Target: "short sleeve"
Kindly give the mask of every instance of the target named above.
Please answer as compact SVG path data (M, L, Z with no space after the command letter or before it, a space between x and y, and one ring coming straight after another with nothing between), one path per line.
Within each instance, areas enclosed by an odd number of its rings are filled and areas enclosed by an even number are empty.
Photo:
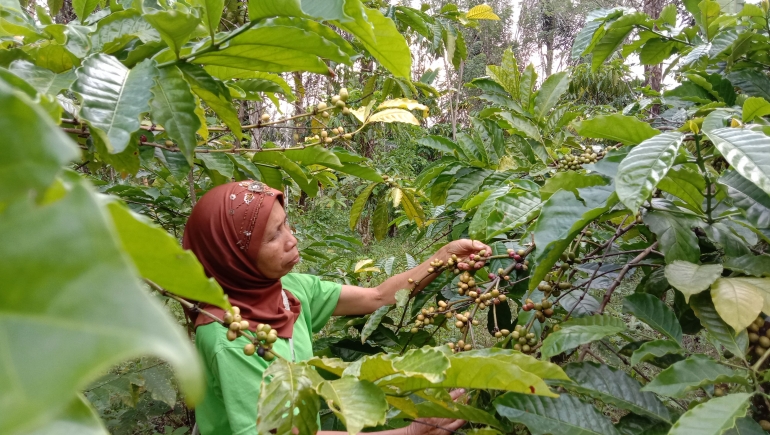
M322 280L316 276L307 274L290 274L285 277L284 284L287 289L300 299L304 299L303 308L309 307L311 315L311 324L312 332L317 333L327 324L333 313L338 303L341 291L341 284Z

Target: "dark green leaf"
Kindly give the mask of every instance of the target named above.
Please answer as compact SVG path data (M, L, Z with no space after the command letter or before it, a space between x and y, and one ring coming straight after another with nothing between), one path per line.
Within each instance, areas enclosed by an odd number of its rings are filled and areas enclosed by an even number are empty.
M715 398L699 405L683 414L673 426L668 435L687 435L691 434L708 435L718 435L723 434L725 430L734 427L737 419L746 415L752 393L737 393Z
M141 13L134 9L129 9L122 11L113 13L98 22L96 32L92 33L90 37L91 49L93 53L103 52L104 53L112 53L122 48L129 42L137 38L142 42L161 41L160 35L144 18Z
M644 22L648 18L646 14L636 12L624 15L605 26L606 32L596 44L592 51L592 71L597 71L607 58L612 55L617 48L621 45L629 34L634 30L635 26Z
M535 98L534 107L534 113L537 119L544 120L552 108L555 107L560 98L569 87L570 77L567 71L551 74L543 83L538 92Z
M193 160L194 150L197 145L196 132L201 127L201 123L195 112L197 105L189 85L185 80L181 71L174 65L160 69L159 73L151 90L154 96L150 104L151 116L154 122L163 126L167 134L178 146L189 162Z
M709 385L726 382L748 384L748 373L732 369L719 364L708 356L697 354L676 363L664 370L649 383L642 388L643 391L649 391L660 395L680 398L685 396L687 392Z
M749 180L770 196L770 155L767 151L770 147L770 139L767 135L749 130L729 128L714 129L705 131L716 147L729 164L741 175Z
M25 80L25 81L41 94L48 94L55 95L64 89L68 89L75 79L75 75L73 71L60 74L56 74L49 70L41 68L28 61L22 60L16 60L10 64L9 70L14 74Z
M200 159L208 170L217 172L229 182L234 175L234 166L232 160L224 153L199 153L196 157Z
M735 86L743 90L746 95L763 98L768 101L770 101L770 79L760 71L752 69L746 68L727 73L727 79Z
M749 254L735 258L727 258L724 264L725 268L745 274L760 277L770 277L770 255L764 254L757 255L753 254Z
M676 341L681 344L682 338L682 332L681 327L673 311L662 301L658 298L652 295L644 293L637 293L625 297L623 304L623 312L632 314L662 334Z
M232 103L229 91L225 85L220 81L214 78L203 69L197 66L184 63L178 66L185 75L193 92L201 98L222 120L230 129L237 140L240 140L243 136L239 118Z
M758 228L770 228L770 195L764 192L753 183L733 170L728 170L723 173L718 182L726 186L729 198L735 206L742 210L748 220Z
M699 262L700 252L697 239L691 228L697 226L697 222L692 218L663 211L652 211L644 215L644 222L658 238L660 251L664 253L667 262L672 262L675 260L683 260L695 263Z
M700 213L704 198L705 182L701 175L696 171L685 166L669 170L665 177L658 183L657 188L663 191L671 194L681 199L686 207L696 213Z
M372 217L372 225L375 239L379 241L384 239L387 234L388 227L390 222L387 198L380 198L376 208Z
M542 204L537 194L531 192L518 190L511 192L507 192L508 188L501 188L489 196L479 207L470 224L469 233L472 238L487 240L495 236L509 231L529 221L540 208Z
M626 329L624 322L620 319L606 315L596 315L570 319L569 321L562 323L560 330L551 334L544 340L541 348L541 352L544 359L548 359L563 352L600 339L604 337L622 332Z
M568 171L566 172L558 172L553 176L547 180L540 190L541 197L545 200L555 193L559 190L563 190L571 192L578 197L578 189L600 185L605 185L609 183L606 178L598 174L585 174L575 171Z
M640 63L643 65L655 65L659 64L668 58L676 44L676 42L660 38L655 38L648 41L642 48L639 54L640 56Z
M762 435L768 433L762 429L762 428L755 420L748 416L735 419L735 426L728 430L722 433L725 435Z
M640 416L630 413L621 418L619 422L615 426L618 431L623 435L667 435L671 425L660 421Z
M534 435L614 435L618 434L612 423L592 406L582 402L577 398L566 394L553 398L534 396L516 393L507 393L495 399L493 403L498 413L509 420L526 425L530 432Z
M636 365L650 360L653 364L664 357L668 357L668 359L675 358L679 360L684 359L684 351L679 344L669 340L653 340L643 344L636 350L634 352L631 359L631 365Z
M705 292L694 296L690 299L690 305L702 324L713 338L727 350L734 355L741 356L745 354L748 346L748 339L746 331L742 331L736 335L734 330L726 323L722 319L714 307L710 293Z

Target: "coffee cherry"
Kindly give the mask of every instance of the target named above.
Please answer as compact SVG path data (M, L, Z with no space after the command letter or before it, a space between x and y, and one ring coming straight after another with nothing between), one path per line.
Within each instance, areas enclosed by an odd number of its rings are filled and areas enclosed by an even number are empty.
M458 320L458 321L455 322L455 326L458 328L462 328L464 325L464 323L463 322Z
M349 115L351 112L349 108L347 107L346 107L342 109L341 113L344 115ZM346 137L346 139L350 139L350 137ZM348 135L345 136L352 136L348 134Z
M229 312L225 312L223 319L224 323L228 325L233 322L233 314Z
M344 108L346 107L346 103L344 101L340 100L338 100L335 104L336 107L340 108Z
M240 330L241 329L241 325L240 322L233 322L228 326L229 330L235 332Z
M263 358L267 361L272 361L275 357L275 356L272 352L268 351L265 351L264 354Z
M770 348L770 338L769 338L765 336L761 336L759 339L759 343L762 347L769 348Z
M243 350L246 355L250 356L254 354L256 350L256 348L254 344L253 343L249 343L245 345Z
M326 109L328 107L326 103L324 102L320 102L317 106L318 111L320 111Z
M325 118L328 118L332 115L329 112L325 111L323 112L322 112L321 116Z
M174 146L174 144L171 140L167 140L164 142L165 146L170 147Z
M465 346L465 342L462 340L458 340L457 345L457 347L462 348Z
M451 349L454 349L455 348L455 344L453 342L449 342L448 344L447 342L447 346Z
M234 341L238 336L237 332L230 330L228 330L226 336L229 341Z
M140 143L143 143L147 141L147 139L146 135L141 135L140 138Z
M538 311L542 311L543 307L542 303L535 303L534 305L534 309Z
M347 89L343 87L344 88L341 88L339 92L339 96L340 100L344 101L348 101L347 100L349 96L349 93Z
M570 289L572 287L571 283L566 281L563 281L558 284L559 289L564 290Z
M233 315L233 322L238 323L240 323L242 319L243 320L240 314L237 313Z
M414 327L409 331L413 334L416 334L419 330L418 328Z
M525 353L529 353L531 351L531 347L529 346L530 345L524 344L521 349L521 351Z
M240 329L246 331L244 330L248 330L250 325L249 326L249 322L246 320L242 320L240 323Z
M549 318L553 316L554 312L554 310L550 308L543 310L544 317Z
M475 326L479 325L479 321L475 319L473 319L471 323Z
M526 311L528 311L526 312L531 311L532 308L528 305L530 304L525 304L522 306L522 310Z
M768 431L770 431L770 422L766 420L761 420L760 419L759 424L763 430Z
M502 337L502 333L499 331L498 331L494 333L494 335L496 338L500 338Z
M506 301L507 300L507 296L503 294L501 294L500 296L499 294L498 300L502 302Z
M338 95L334 95L333 97L332 95L331 102L332 104L336 104L340 99L340 96Z
M265 341L270 344L275 343L277 340L277 335L270 333L268 333L266 338Z
M754 350L755 354L758 356L762 356L767 350L768 349L761 347L763 346L756 346Z
M261 121L264 122L268 122L270 119L270 115L266 113L265 113L261 115Z
M721 397L725 395L725 391L721 388L717 387L714 391L714 397Z
M500 329L500 333L503 335L501 336L508 336L510 333L510 331L506 329L502 329L501 331Z

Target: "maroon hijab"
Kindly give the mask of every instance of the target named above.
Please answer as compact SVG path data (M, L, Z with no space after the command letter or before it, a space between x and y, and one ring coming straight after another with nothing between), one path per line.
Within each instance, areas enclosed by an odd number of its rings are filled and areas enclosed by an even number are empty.
M201 198L193 209L184 231L183 246L195 254L209 277L213 277L222 287L232 305L239 307L242 318L249 321L251 331L255 330L257 323L266 323L278 331L278 337L288 338L292 336L293 326L300 313L300 302L287 291L290 310L285 309L280 280L265 277L251 259L255 257L262 244L266 224L274 205L283 206L283 193L258 182L249 180L224 184L212 189ZM191 314L196 327L213 322L209 317ZM221 317L224 313L223 309L203 303L202 308Z

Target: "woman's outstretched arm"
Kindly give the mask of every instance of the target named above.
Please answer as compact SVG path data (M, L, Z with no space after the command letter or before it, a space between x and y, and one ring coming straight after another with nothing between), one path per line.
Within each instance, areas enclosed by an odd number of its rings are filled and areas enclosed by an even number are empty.
M347 285L343 285L339 300L333 314L337 316L348 315L359 315L371 313L383 306L396 303L395 294L402 289L411 289L413 284L409 283L409 279L417 280L427 275L428 277L420 280L417 290L421 290L437 277L436 273L428 275L431 260L447 260L453 253L459 258L463 259L482 250L492 251L490 247L478 241L466 239L461 239L449 243L441 248L429 259L414 268L402 273L391 277L378 286L370 288Z

